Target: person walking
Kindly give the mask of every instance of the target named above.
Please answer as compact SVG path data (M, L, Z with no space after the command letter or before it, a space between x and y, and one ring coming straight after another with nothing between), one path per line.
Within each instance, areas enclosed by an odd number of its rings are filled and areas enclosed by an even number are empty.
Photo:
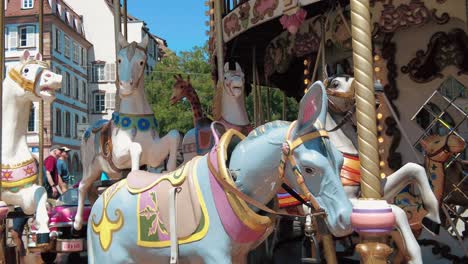
M59 195L58 186L58 179L57 160L61 155L61 151L58 146L55 146L51 148L50 154L44 161L45 172L44 177L44 186L47 192L48 199L49 198L57 199Z
M70 149L64 146L58 149L61 151L61 154L57 161L57 165L58 179L59 191L60 193L64 193L68 188L69 178L69 173L67 159L68 161Z

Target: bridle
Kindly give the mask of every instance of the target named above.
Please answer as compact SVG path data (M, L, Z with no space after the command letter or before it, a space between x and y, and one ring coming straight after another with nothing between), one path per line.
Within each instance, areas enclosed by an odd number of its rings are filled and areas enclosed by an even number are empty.
M301 191L309 201L315 210L322 210L322 209L314 196L305 184L304 177L294 157L294 150L301 145L311 140L318 138L328 138L328 134L326 130L318 130L301 136L292 141L290 140L290 136L292 131L295 126L297 121L294 121L289 127L286 136L286 141L283 145L282 150L282 156L280 162L280 164L278 168L281 180L284 182L286 162L288 159L292 167L293 173L295 174L297 183L301 189Z
M19 71L18 71L14 68L10 69L8 73L8 76L20 86L23 90L28 91L32 93L38 97L41 97L35 92L35 87L41 76L44 70L48 68L48 64L45 62L37 60L33 60L28 62L21 67ZM21 74L26 66L32 64L37 64L41 66L40 68L39 66L36 72L36 76L34 81L32 81L22 76L22 74Z

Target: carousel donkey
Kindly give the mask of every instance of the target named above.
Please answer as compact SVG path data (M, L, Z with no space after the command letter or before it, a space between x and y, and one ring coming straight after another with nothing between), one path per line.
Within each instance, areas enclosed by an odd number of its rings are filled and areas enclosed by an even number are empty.
M238 63L227 62L224 66L224 80L222 89L216 89L214 101L214 112L215 120L223 123L226 127L235 129L246 135L252 130L247 114L244 99L244 75ZM192 108L194 123L194 128L188 131L184 137L182 145L185 163L197 155L203 155L207 153L213 145L214 140L211 134L210 127L212 120L206 117L201 106L199 98L190 81L190 77L185 81L181 75L174 75L176 82L173 86L173 91L170 100L172 106L184 98L188 100Z
M42 55L38 52L34 58L30 60L30 53L26 49L21 56L19 64L10 68L3 83L3 92L2 109L3 113L2 128L3 132L2 143L2 173L1 184L2 200L7 204L21 207L25 214L36 214L36 221L38 225L37 244L47 244L49 240L48 216L46 206L47 194L44 187L37 185L38 167L26 141L26 136L31 105L34 102L43 100L47 103L51 103L55 98L54 90L61 88L62 76L50 71L47 63L42 60Z
M325 219L329 229L336 237L351 233L350 217L351 206L339 178L339 171L343 162L342 155L330 142L324 127L327 110L327 98L325 88L320 84L314 84L300 102L298 120L294 122L276 121L260 126L246 137L236 130L230 128L220 139L215 135L215 145L207 155L196 157L172 173L164 174L154 174L143 171L132 171L127 178L111 186L98 199L92 209L88 225L88 263L160 263L177 263L177 258L184 263L245 263L248 251L271 231L274 222L273 215L268 214L274 212L265 205L275 197L278 189L284 180L302 193ZM267 212L261 215L260 210Z
M176 167L177 149L180 142L180 135L176 130L172 130L165 136L160 138L157 131L158 124L151 107L146 98L144 88L144 75L147 57L146 52L149 36L145 36L141 43L133 42L129 44L123 37L119 35L119 43L122 48L119 52L117 59L118 67L119 93L121 100L119 112L114 112L110 121L102 120L86 130L83 136L81 148L83 169L83 177L79 186L79 201L74 226L74 231L82 229L82 219L84 199L94 181L98 180L102 171L107 172L111 179L119 179L121 170L128 168L132 170L138 170L140 166L146 164L152 167L158 167L169 156L167 167L168 171L173 171Z
M348 122L355 104L354 91L353 84L354 78L348 75L342 74L338 74L327 79L327 92L329 99L329 106L330 110L327 115L327 121L326 128L329 132L329 136L332 143L343 153L344 159L344 165L341 171L340 177L346 191L351 201L359 196L360 188L360 167L357 147L357 134L352 122ZM406 186L414 184L421 196L424 208L427 210L427 214L422 221L423 226L432 233L438 233L440 222L438 201L432 190L428 179L424 167L414 163L407 163L394 173L388 176L382 181L383 198L393 204L395 198ZM410 263L422 263L421 250L412 232L405 212L399 207L392 204L391 207L396 217L396 225L403 238L406 249L402 249L402 252L406 252L410 259Z

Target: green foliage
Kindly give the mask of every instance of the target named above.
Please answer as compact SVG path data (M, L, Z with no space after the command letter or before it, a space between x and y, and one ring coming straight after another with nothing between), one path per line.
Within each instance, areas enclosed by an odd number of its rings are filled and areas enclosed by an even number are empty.
M190 103L185 99L175 105L170 105L169 101L172 93L172 87L175 82L173 75L177 74L181 74L185 80L189 74L193 86L198 94L204 113L211 118L212 102L214 94L214 85L211 79L211 67L209 63L207 48L205 44L205 47L195 47L190 51L185 51L178 54L170 53L160 62L156 66L152 74L146 78L145 87L148 99L158 120L160 128L159 132L161 136L166 134L169 130L174 129L184 133L193 128L193 115L191 109ZM282 103L283 93L277 89L271 89L270 98L271 120L282 119ZM298 104L294 98L287 98L286 109L286 120L294 120L297 118ZM253 92L246 98L246 105L250 120L253 124ZM266 119L266 99L267 95L266 88L262 86L262 97L264 116Z
M170 129L176 129L181 132L185 133L193 127L193 115L191 109L190 103L185 99L175 105L170 105L169 101L172 93L172 87L175 82L174 75L181 74L185 80L189 74L193 86L198 94L203 110L209 116L211 116L211 106L214 93L213 84L210 73L210 66L208 62L208 58L207 49L203 47L194 47L191 51L181 52L178 56L174 53L170 53L160 62L156 66L152 74L147 77L145 85L148 100L152 106L160 126L160 134L165 135Z

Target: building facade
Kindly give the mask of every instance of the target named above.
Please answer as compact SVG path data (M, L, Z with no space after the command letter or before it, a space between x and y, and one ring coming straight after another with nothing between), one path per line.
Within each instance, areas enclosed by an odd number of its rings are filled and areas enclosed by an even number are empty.
M85 18L83 24L87 39L94 45L88 54L89 66L90 96L91 100L89 105L90 111L90 118L89 122L93 123L101 119L111 119L112 113L115 109L116 85L115 87L116 73L115 42L114 9L110 0L68 0L69 4L80 14ZM143 21L129 15L127 20L128 30L128 42L134 41L140 42L147 33L149 37L147 68L146 74L149 74L154 68L158 60L159 54L159 48L158 44L161 40L149 32L149 30Z
M92 45L86 38L84 33L82 17L75 12L66 2L58 0L44 0L44 33L43 46L44 50L43 59L48 61L53 71L63 76L62 89L56 93L56 98L52 105L44 105L44 156L46 157L51 146L55 145L68 146L71 150L68 161L71 175L78 177L81 175L80 138L78 138L78 123L88 123L89 117L88 104L90 100L89 95L88 73L87 66L88 62L87 54ZM14 64L18 63L20 55L27 49L33 57L38 51L39 43L39 30L38 17L40 0L12 0L6 2L5 35L5 60L7 67ZM28 128L27 141L33 153L38 151L39 113L38 105L34 104L31 110Z

